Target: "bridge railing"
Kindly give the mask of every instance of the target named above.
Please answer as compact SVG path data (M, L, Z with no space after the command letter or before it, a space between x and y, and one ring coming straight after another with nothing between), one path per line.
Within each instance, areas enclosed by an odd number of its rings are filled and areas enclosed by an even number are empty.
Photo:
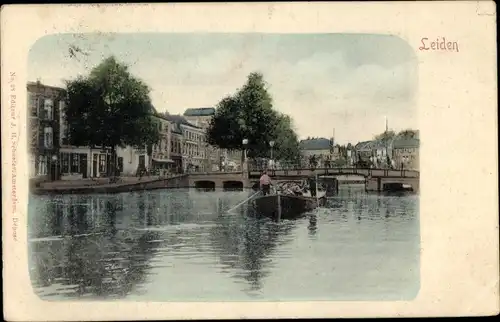
M412 178L410 177L419 178L419 172L412 170L395 170L371 168L306 168L302 169L298 168L294 169L281 169L269 168L265 170L271 177L280 176L300 176L317 174L320 175L360 175L366 177L401 177ZM253 169L249 171L251 176L261 175L263 169Z
M196 172L186 172L186 174L193 176L200 176L219 175L241 175L242 173L242 171L216 171L204 172L198 171Z

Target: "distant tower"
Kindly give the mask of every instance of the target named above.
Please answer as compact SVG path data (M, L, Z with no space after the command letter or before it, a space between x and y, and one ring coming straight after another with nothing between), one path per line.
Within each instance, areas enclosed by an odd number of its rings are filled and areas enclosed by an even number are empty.
M335 129L333 128L332 132L332 136L330 142L330 153L332 154L334 153L335 139Z
M388 132L388 120L386 115L385 118L385 132Z

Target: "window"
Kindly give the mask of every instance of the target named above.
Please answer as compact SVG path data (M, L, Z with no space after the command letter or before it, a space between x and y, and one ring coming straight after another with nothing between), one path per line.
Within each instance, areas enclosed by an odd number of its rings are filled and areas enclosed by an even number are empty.
M68 144L68 137L69 131L67 123L64 116L64 108L65 104L63 100L59 101L59 109L60 113L59 114L60 134L60 143L64 145Z
M36 176L36 156L31 153L29 155L29 175L31 179L34 176Z
M52 148L53 144L53 136L52 127L45 127L44 130L44 146L47 148Z
M37 98L35 94L30 92L28 92L28 107L31 112L31 116L38 116L38 109Z
M72 153L71 156L72 161L71 164L71 173L78 173L80 172L79 165L79 155L76 153Z
M44 109L46 113L46 117L48 120L52 120L53 118L53 100L51 99L45 99L44 102Z
M61 153L61 173L69 173L69 154L67 153Z
M118 166L117 164L118 170L119 172L123 172L123 157L118 157Z
M44 155L40 156L39 157L39 162L38 171L38 175L45 175L48 173L47 168L47 156L42 156Z

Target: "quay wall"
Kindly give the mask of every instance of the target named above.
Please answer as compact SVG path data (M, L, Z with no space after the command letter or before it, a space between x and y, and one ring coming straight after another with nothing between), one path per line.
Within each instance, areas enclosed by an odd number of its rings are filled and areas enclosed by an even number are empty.
M189 185L187 175L180 175L173 177L156 179L154 180L147 180L131 183L106 184L89 186L76 186L34 187L31 188L31 192L38 195L45 194L101 194L111 194L125 192L161 189L172 189L187 188Z
M258 179L245 177L242 173L212 173L214 174L190 173L171 177L152 179L147 177L139 181L128 182L124 181L112 184L104 182L100 183L93 183L85 185L84 181L76 181L74 185L70 185L58 182L44 182L40 184L31 184L31 192L34 194L82 194L99 193L108 194L133 191L160 189L193 188L210 188L214 189L239 188L248 189L258 187ZM365 185L366 191L382 191L385 183L401 183L411 185L415 192L419 192L419 178L394 178L374 177L372 178L366 178ZM289 179L284 181L294 181Z
M372 178L366 180L366 191L377 191L379 192L383 190L383 188L384 184L393 183L397 183L408 184L412 186L414 192L419 192L419 178Z

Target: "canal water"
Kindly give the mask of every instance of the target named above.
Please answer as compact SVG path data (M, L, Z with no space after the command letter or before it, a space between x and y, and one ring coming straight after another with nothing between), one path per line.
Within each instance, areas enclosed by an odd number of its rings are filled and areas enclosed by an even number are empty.
M255 192L249 191L222 192L200 192L193 190L160 190L109 195L62 196L58 197L30 196L29 209L29 270L34 292L46 300L107 300L112 299L144 301L263 301L328 300L411 300L417 295L420 283L419 195L389 196L365 193L362 186L341 186L339 195L329 201L325 208L318 209L301 219L276 223L266 219L257 219L244 201Z

